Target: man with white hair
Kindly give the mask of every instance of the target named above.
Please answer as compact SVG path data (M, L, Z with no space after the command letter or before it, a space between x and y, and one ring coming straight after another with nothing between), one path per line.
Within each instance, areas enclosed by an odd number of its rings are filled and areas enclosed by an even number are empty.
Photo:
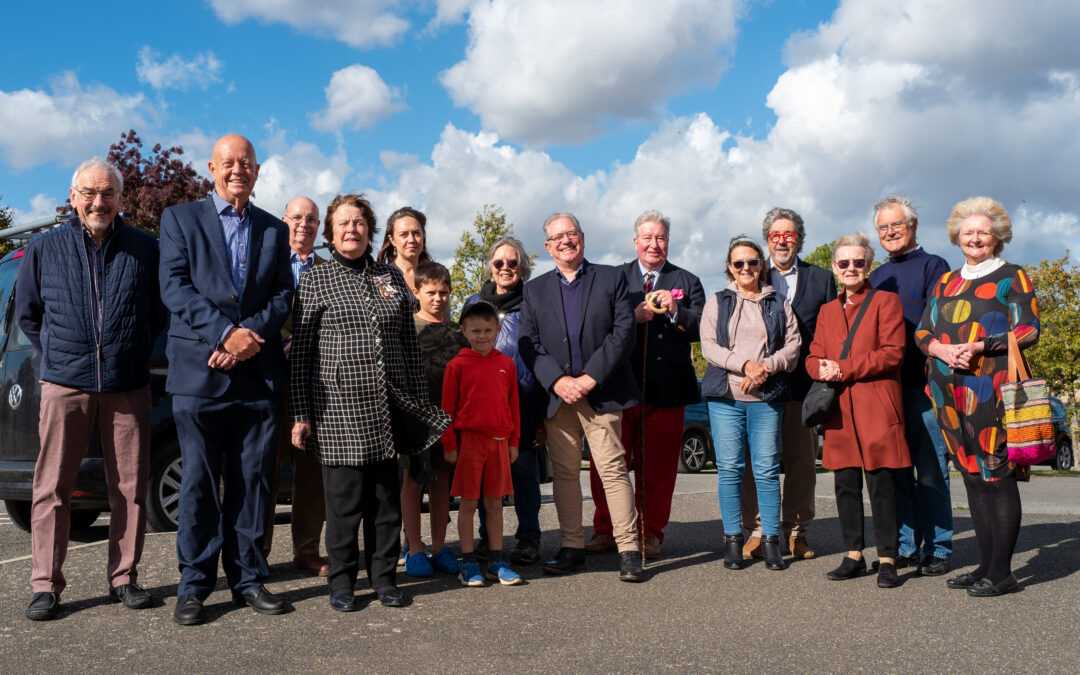
M64 224L33 240L26 249L17 280L16 310L19 325L41 357L40 450L34 472L31 510L32 600L25 614L31 621L55 618L66 582L62 570L70 532L71 496L95 424L100 434L111 514L107 568L110 598L134 610L151 606L151 598L136 582L144 535L146 487L148 478L151 398L149 384L149 360L154 339L164 326L166 317L158 292L158 240L126 224L119 215L123 178L116 166L96 156L75 169L69 194L76 213Z

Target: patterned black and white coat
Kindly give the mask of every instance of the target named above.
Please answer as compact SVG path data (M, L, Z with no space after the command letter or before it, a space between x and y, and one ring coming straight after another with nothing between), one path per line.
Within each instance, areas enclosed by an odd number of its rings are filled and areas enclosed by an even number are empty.
M375 261L369 254L354 262L334 256L327 263L315 266L302 275L294 300L289 407L291 422L309 422L313 430L305 446L325 465L365 465L395 457L390 409L392 404L427 425L430 446L450 424L449 416L429 401L426 381L414 327L411 293L397 267Z

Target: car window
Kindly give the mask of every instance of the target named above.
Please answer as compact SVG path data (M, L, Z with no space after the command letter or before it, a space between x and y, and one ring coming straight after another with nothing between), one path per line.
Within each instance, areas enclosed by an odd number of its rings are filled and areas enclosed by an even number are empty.
M17 329L14 318L15 317L12 293L19 266L19 259L11 259L0 266L0 312L4 312L0 320L0 345L2 345L8 333L13 327Z

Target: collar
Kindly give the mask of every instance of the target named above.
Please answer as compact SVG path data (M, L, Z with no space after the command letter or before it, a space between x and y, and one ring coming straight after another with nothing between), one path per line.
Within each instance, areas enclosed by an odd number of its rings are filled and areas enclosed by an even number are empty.
M555 269L555 273L560 282L565 285L569 285L575 281L580 280L585 269L587 261L583 259L582 263L579 266L576 271L574 281L568 281L557 266Z
M789 276L796 273L800 260L797 255L788 270L782 270L778 267L775 264L771 257L769 259L769 264L770 268L775 270L784 276Z
M1007 263L1001 258L993 255L992 257L980 263L973 265L965 263L961 270L961 277L968 280L974 280L988 275Z
M315 260L315 254L314 249L309 253L306 260L302 259L299 253L291 249L290 250L290 255L292 260L300 261L302 265L313 265Z
M921 246L916 244L915 247L903 253L895 255L890 255L887 260L893 262L903 262L923 254L924 252Z
M641 276L643 278L651 272L655 275L654 278L659 277L663 268L666 264L666 260L657 270L648 270L641 262L639 258L636 262Z
M248 203L244 207L243 212L237 211L233 205L226 201L214 190L211 194L215 207L216 213L220 216L228 209L232 209L242 220L247 212L248 214L251 202L249 197Z

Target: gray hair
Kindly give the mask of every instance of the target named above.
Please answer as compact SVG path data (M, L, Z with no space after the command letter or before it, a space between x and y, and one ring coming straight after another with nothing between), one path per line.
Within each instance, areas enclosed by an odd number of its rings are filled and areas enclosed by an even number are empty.
M843 235L837 238L833 244L832 261L835 262L838 249L847 246L861 246L864 250L865 256L864 258L867 264L867 273L869 273L869 265L874 261L874 250L867 235L861 232L856 232L853 234L847 235Z
M514 237L510 236L506 236L495 242L490 249L487 256L487 269L490 274L493 259L498 249L504 246L511 246L514 250L518 260L518 267L523 281L528 281L531 276L531 267L528 256L521 241Z
M638 237L640 226L647 222L655 222L660 224L664 227L665 235L670 235L671 224L670 219L661 212L657 210L647 210L636 219L634 225L634 237Z
M874 206L873 215L873 221L875 228L877 224L876 220L879 212L885 208L892 206L899 206L903 209L906 220L917 222L918 218L917 212L911 199L903 194L896 193L886 197Z
M124 183L123 176L117 167L112 163L98 156L94 156L78 165L72 176L71 183L72 188L79 188L78 181L80 174L87 170L96 168L108 171L118 184L118 192L122 192Z
M947 223L947 232L950 242L954 245L958 245L959 230L964 220L975 215L982 215L987 217L991 222L996 241L993 255L998 256L1003 249L1005 243L1011 242L1012 236L1012 225L1010 216L1001 203L989 197L982 196L968 198L954 205Z
M784 219L789 220L796 225L800 248L805 238L805 233L804 222L801 216L793 210L780 207L773 207L766 215L763 222L762 231L762 238L767 241L771 227L777 220Z
M576 231L580 232L582 231L578 219L573 214L566 212L557 212L549 216L543 223L543 231L545 238L548 236L548 228L551 223L559 219L567 219L571 221Z

